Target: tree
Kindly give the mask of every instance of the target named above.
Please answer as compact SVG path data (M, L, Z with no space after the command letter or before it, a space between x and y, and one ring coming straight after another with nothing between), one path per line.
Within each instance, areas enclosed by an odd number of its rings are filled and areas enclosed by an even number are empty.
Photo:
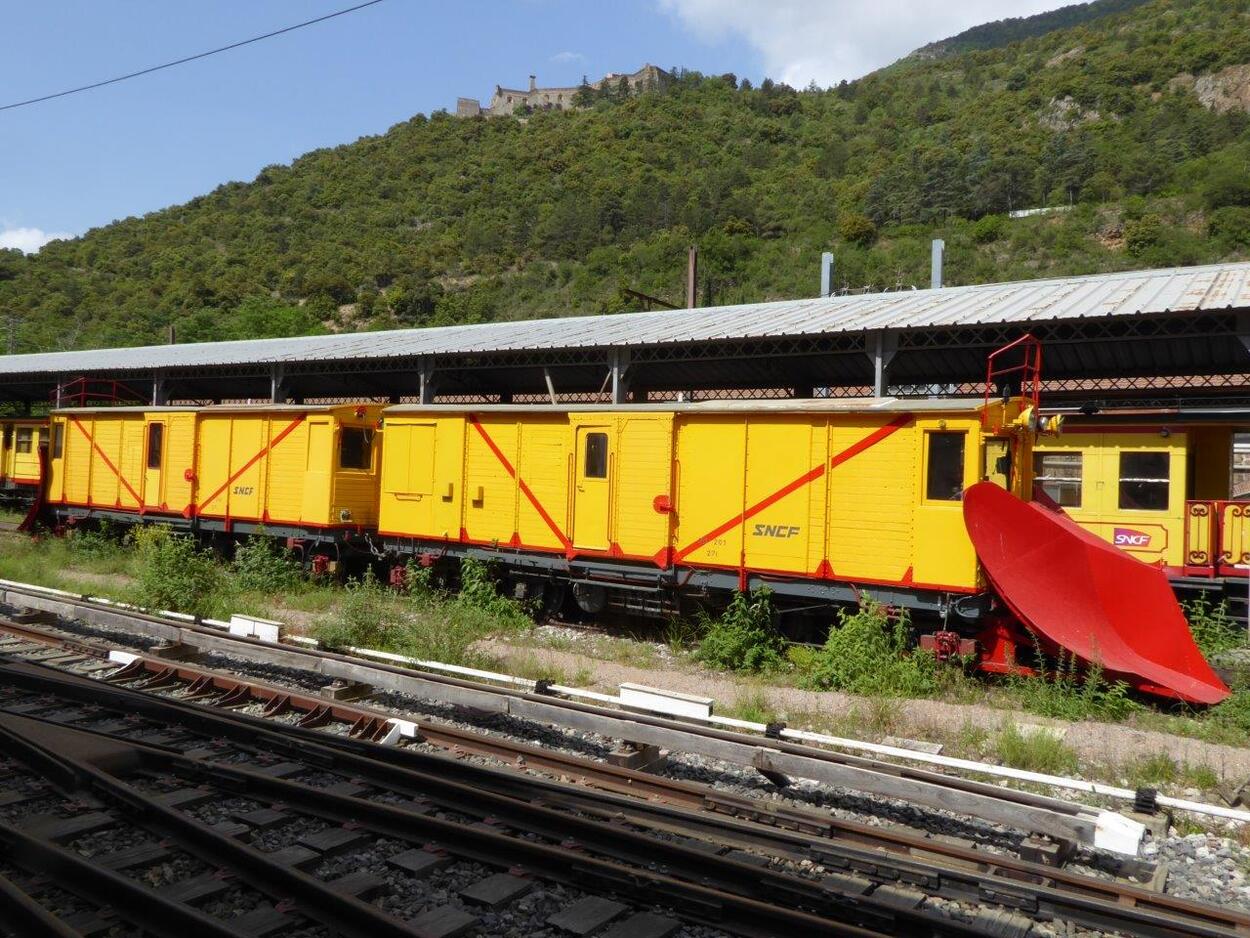
M588 80L586 75L583 75L580 85L574 95L574 105L580 108L587 108L593 105L595 98L595 93Z
M876 240L877 230L872 220L862 213L854 212L849 212L842 214L838 221L838 227L839 235L848 242L866 246Z

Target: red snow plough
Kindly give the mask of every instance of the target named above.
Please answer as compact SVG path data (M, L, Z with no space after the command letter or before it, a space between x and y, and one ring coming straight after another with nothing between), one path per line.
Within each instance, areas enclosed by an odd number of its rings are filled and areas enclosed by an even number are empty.
M1109 680L1121 680L1139 691L1206 705L1218 703L1231 693L1200 652L1164 571L1135 558L1078 525L1049 499L1022 500L994 483L985 480L966 489L963 499L964 521L985 576L1009 615L998 616L981 636L983 670L1006 672L1023 670L1016 653L1026 658L1040 649L1043 659L1074 655L1081 664L1101 666ZM1041 348L1035 337L1026 336L990 356L986 387L987 403L996 379L1016 380L1037 409L1040 387ZM995 357L1014 349L1024 355L1021 364L995 369ZM1044 661L1037 661L1034 669L1045 670Z

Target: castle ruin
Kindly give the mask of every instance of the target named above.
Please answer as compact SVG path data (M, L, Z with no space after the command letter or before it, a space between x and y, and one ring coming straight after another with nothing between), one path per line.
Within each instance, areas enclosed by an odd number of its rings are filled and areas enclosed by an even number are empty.
M505 116L526 110L567 110L577 107L575 100L581 86L538 88L535 75L529 75L529 90L507 88L497 85L488 107L483 107L476 98L457 98L456 116L461 117L492 116ZM673 77L667 71L650 64L646 64L632 74L610 73L588 85L593 92L605 88L615 90L623 79L633 93L660 88Z

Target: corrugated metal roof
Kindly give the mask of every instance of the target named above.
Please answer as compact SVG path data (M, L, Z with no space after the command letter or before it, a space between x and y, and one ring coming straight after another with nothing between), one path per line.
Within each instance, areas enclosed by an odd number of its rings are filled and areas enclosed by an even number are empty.
M1067 278L701 308L319 336L0 356L0 374L78 374L105 371L325 361L359 358L393 358L594 347L622 347L850 332L874 329L909 329L1201 311L1250 307L1250 262L1140 271Z

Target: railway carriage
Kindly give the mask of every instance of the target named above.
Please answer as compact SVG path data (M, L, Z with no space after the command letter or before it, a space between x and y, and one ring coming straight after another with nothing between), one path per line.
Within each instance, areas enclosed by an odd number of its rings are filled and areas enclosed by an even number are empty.
M580 607L591 613L612 606L635 612L671 612L682 588L712 591L768 585L782 601L853 600L860 588L870 587L888 601L938 613L982 592L977 557L962 527L961 492L990 476L1022 496L1030 486L1029 434L1018 424L1020 404L995 404L991 425L983 426L981 401L872 399L843 401L728 402L604 407L495 407L397 406L386 409L379 531L393 552L427 558L485 548L506 555L522 595L569 584Z
M34 500L41 478L39 447L47 440L48 424L47 419L31 418L0 418L0 500L23 503Z
M1234 480L1234 448L1244 425L1226 415L1108 414L1069 423L1061 439L1039 441L1034 454L1034 473L1040 490L1087 530L1140 560L1166 572L1180 597L1189 598L1205 592L1215 599L1227 600L1238 616L1245 616L1250 542L1250 505Z
M265 531L311 544L340 543L376 525L380 408L375 405L308 406L270 404L198 407L119 407L54 410L45 503L60 521L73 523L88 519L108 519L121 522L158 521L196 530L232 534Z

